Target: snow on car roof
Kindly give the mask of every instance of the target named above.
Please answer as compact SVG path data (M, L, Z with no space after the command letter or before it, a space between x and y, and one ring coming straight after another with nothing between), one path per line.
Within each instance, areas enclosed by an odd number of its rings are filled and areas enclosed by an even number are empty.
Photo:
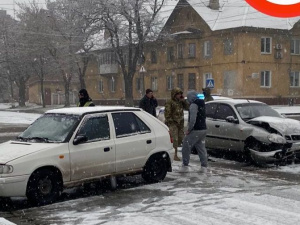
M112 111L118 111L118 110L122 111L127 110L132 111L132 110L136 111L141 109L133 107L117 106L96 106L94 107L73 107L67 108L53 109L46 112L47 113L57 113L64 114L81 115L87 113L95 112Z
M222 99L218 100L217 99L212 101L206 103L206 104L210 103L219 102L235 104L251 103L260 103L265 104L265 103L258 101L254 100L240 99L224 99L220 100Z

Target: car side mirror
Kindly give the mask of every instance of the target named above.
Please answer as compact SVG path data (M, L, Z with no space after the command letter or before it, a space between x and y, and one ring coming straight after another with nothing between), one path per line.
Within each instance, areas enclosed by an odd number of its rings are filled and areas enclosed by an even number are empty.
M238 119L236 119L232 116L228 116L227 118L226 116L226 121L230 123L238 123Z
M89 140L88 139L87 137L82 135L77 135L79 136L76 136L73 142L74 145L79 145L77 144L83 143Z

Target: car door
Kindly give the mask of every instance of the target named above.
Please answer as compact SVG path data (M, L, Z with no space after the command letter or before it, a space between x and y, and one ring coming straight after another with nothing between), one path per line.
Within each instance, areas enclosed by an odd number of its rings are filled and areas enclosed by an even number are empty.
M151 130L142 119L137 116L134 112L119 112L115 113L112 113L113 123L114 121L115 133L116 137L115 141L116 145L116 172L130 171L139 169L144 166L145 159L148 154L151 150L155 148L155 138L154 131Z
M218 137L217 131L218 132L219 132L215 125L216 121L215 120L215 113L218 105L219 104L210 102L211 103L206 103L206 122L207 128L206 143L206 147L209 148L213 149L216 148L216 140Z
M242 129L240 129L240 125L239 122L235 123L236 122L230 122L226 121L227 116L231 116L238 121L238 118L235 112L231 106L231 105L224 103L219 103L217 106L214 117L213 126L215 138L215 146L216 148L233 150L242 150L242 146L243 142L241 140L242 133Z
M76 131L75 139L81 136L85 136L88 140L83 142L75 145L71 142L69 146L70 150L71 172L71 181L77 180L101 176L115 172L115 145L114 141L111 137L111 128L108 115L105 113L98 114L86 115L83 119L77 132Z

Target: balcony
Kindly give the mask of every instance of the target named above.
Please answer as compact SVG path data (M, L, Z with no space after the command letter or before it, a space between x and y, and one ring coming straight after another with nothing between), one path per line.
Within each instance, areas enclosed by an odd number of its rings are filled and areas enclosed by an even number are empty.
M103 64L101 65L100 66L100 75L104 75L117 74L118 72L118 64Z

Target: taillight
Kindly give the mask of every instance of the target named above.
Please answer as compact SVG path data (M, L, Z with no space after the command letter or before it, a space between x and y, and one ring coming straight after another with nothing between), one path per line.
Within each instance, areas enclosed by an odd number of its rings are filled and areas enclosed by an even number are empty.
M171 134L169 130L170 140L170 142L173 143L173 139Z

